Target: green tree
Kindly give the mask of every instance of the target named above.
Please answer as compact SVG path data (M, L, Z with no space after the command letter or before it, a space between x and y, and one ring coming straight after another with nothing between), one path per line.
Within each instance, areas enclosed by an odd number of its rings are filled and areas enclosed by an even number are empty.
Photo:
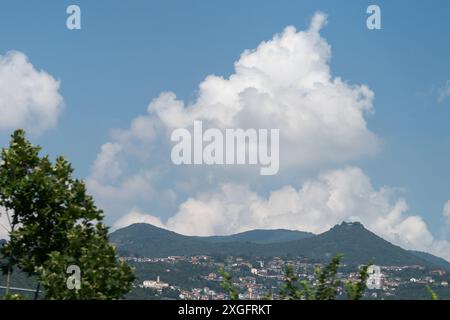
M285 269L285 280L284 284L280 287L280 296L282 299L293 300L305 300L314 299L313 294L311 286L306 280L300 280L298 276L294 272L292 265L287 265Z
M439 297L437 293L432 289L430 285L427 285L426 288L431 297L431 300L439 300Z
M338 288L342 282L336 278L337 272L339 267L343 256L341 253L332 258L331 262L326 266L322 268L317 268L315 272L318 283L316 289L315 296L314 296L316 300L332 300L336 298L338 292Z
M28 140L23 130L18 130L13 133L9 148L2 149L0 167L0 206L4 207L8 216L10 227L10 238L0 251L7 260L3 267L4 272L10 274L15 265L30 276L36 276L38 284L37 293L42 283L46 299L97 299L120 298L129 291L134 278L131 268L126 264L118 260L114 249L108 242L108 229L103 223L103 212L95 206L93 198L87 194L83 181L73 178L73 170L69 162L62 157L58 157L53 165L48 156L40 157L41 147L32 145ZM69 276L66 272L68 265L78 265L81 270L81 289L68 290L66 281Z
M298 276L294 273L292 266L287 265L285 272L285 281L280 290L280 295L282 299L297 300L333 300L337 297L339 288L341 287L342 283L337 277L338 270L340 266L343 255L338 253L325 267L320 267L315 270L315 277L316 281L312 283L307 280L300 280ZM351 300L357 300L361 299L366 288L366 283L369 276L368 269L371 264L361 266L358 280L344 283L344 286L347 292L347 298Z
M219 273L222 277L221 286L229 296L231 300L239 300L239 293L236 287L233 285L232 278L231 274L224 269L225 268L219 268Z
M360 269L359 276L357 281L349 281L345 283L345 287L347 294L347 298L350 300L360 300L363 296L365 289L366 291L367 285L367 281L369 277L369 273L368 271L372 263L369 263L369 264L361 266Z

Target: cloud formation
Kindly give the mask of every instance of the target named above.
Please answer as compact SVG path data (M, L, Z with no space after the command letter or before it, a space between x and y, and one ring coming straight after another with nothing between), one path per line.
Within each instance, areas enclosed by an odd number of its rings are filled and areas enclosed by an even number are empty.
M190 127L194 120L201 120L217 128L257 128L280 129L281 139L281 165L286 168L314 165L318 163L344 161L363 155L376 153L379 145L378 139L367 127L365 116L373 111L373 103L374 93L365 85L350 85L338 77L333 77L330 69L331 47L319 33L326 22L326 15L317 13L306 31L298 31L292 26L288 27L280 34L275 35L271 40L261 43L255 50L245 50L235 65L235 72L228 79L210 74L200 85L197 100L191 104L178 100L174 93L163 93L149 105L148 112L159 120L167 130Z
M192 184L199 172L189 173L192 168L174 168L170 161L170 134L175 128L192 128L194 120L202 120L205 129L211 127L222 129L233 128L280 129L280 171L299 171L320 168L322 164L340 163L366 155L374 154L379 149L379 140L367 127L366 116L373 112L373 92L365 85L350 85L338 77L333 77L330 70L331 47L319 32L326 23L326 15L317 12L306 31L297 31L292 25L268 41L262 42L256 49L244 51L235 65L235 72L227 78L210 75L200 84L197 98L192 104L179 100L173 92L164 92L149 104L146 115L135 118L128 129L114 131L111 141L102 146L88 179L89 190L101 198L103 203L115 203L120 206L114 194L127 193L124 187L132 181L142 181L135 198L145 190L158 183L155 175L141 174L157 171L159 176L165 170L177 171L176 180L170 187L178 195L180 185ZM221 181L220 175L230 177L222 171L234 172L235 166L226 166L219 169L202 167L208 174L199 175ZM109 212L116 218L120 213ZM130 200L129 205L134 207L135 203ZM250 168L244 175L250 176ZM179 181L182 174L184 181ZM108 199L107 192L112 196Z
M7 130L12 130L18 128L23 128L35 133L40 133L56 125L59 116L63 108L63 99L59 92L59 83L50 75L44 71L36 69L28 60L27 56L21 52L11 51L0 57L0 129Z

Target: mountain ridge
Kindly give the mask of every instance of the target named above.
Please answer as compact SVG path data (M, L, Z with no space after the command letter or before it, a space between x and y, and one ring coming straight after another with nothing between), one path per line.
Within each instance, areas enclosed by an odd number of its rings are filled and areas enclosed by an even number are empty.
M282 229L256 229L229 235L217 236L194 236L194 238L205 241L215 243L242 242L249 242L259 244L277 243L290 241L299 240L309 237L316 235L315 234L308 232L294 230Z
M450 266L441 263L443 259L430 254L424 255L419 255L392 244L368 230L361 223L348 223L344 222L321 234L308 236L302 239L282 242L262 243L257 243L246 241L231 241L225 238L237 235L221 236L218 243L216 237L195 237L182 235L147 224L135 224L115 231L110 234L110 241L116 245L120 255L156 257L162 257L182 255L231 255L254 256L297 256L320 262L328 261L335 254L344 253L344 263L351 265L356 265L372 261L376 264L385 265L415 265L433 268L445 268L450 270ZM273 234L281 230L263 230Z

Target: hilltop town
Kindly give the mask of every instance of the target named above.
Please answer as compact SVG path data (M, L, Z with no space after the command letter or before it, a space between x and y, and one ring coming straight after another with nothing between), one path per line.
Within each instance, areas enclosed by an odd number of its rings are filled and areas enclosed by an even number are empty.
M172 256L164 258L123 257L129 264L136 268L137 280L133 291L130 296L151 299L221 300L229 298L220 285L223 277L217 272L222 266L233 275L233 283L239 291L239 299L262 299L270 293L274 299L279 299L279 289L285 279L284 271L287 265L292 266L296 274L302 279L306 279L313 283L315 282L314 269L323 264L310 262L301 258L285 259L278 257L257 260L241 257L230 256L224 258L202 255L198 256ZM407 265L393 266L380 266L381 273L377 275L380 279L379 286L366 289L364 299L419 299L428 297L427 285L444 297L450 297L450 273L443 269L436 269L432 270L419 265ZM337 278L343 281L354 280L358 277L358 270L343 264ZM344 297L343 289L340 288L338 295Z

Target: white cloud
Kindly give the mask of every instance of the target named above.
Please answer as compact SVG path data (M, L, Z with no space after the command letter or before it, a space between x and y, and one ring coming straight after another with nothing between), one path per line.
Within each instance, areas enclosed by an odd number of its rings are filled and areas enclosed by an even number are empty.
M164 203L168 204L173 203L176 196L172 190L162 188L160 189L154 188L157 183L158 173L156 170L142 170L134 174L124 176L118 181L112 184L104 183L91 177L86 180L87 187L95 196L96 201L107 214L106 218L109 223L120 220L123 215L138 204L148 207L157 208L157 203Z
M10 130L18 128L23 128L35 133L40 133L56 125L59 116L63 107L63 99L59 92L59 82L46 72L41 70L36 70L34 66L29 62L25 54L16 51L12 51L0 57L0 129L6 130Z
M365 85L350 85L338 77L333 77L330 69L331 47L319 33L326 21L326 16L319 13L314 16L310 26L306 31L298 31L292 26L288 27L280 34L275 35L271 40L261 43L255 50L245 50L235 65L235 72L227 79L213 75L208 76L200 85L197 101L189 105L177 99L174 93L164 93L150 104L148 110L151 116L156 116L167 130L180 127L190 127L194 120L202 120L212 126L222 128L281 128L281 165L285 167L303 167L325 162L345 161L363 155L375 153L380 145L378 139L367 127L365 115L372 112L374 93Z
M230 179L230 173L236 170L235 166L213 167L201 167L208 172L200 174L192 168L182 167L174 168L170 161L170 134L175 128L192 126L194 120L202 120L205 127L232 128L280 129L280 172L297 172L320 168L322 164L339 163L376 152L379 146L378 138L367 128L365 116L373 111L372 101L375 94L365 85L350 85L338 77L333 77L330 70L331 47L319 33L326 22L325 14L317 13L306 31L298 31L293 27L289 27L269 41L263 42L254 50L246 50L236 62L234 73L226 79L212 74L200 84L197 99L189 104L177 99L173 92L163 93L149 104L147 114L133 119L129 129L114 131L110 140L101 149L88 180L88 185L92 193L101 195L103 204L116 207L120 206L120 197L103 198L105 191L113 189L126 192L124 185L135 175L141 176L141 172L156 171L161 175L168 171L172 171L174 179L161 179L167 188L177 191L177 187L205 177L209 182L220 181L223 177ZM245 173L234 174L233 179L258 179L257 170L248 169ZM123 214L118 209L113 209L112 216ZM149 185L157 183L156 179L146 179Z
M121 152L121 145L116 143L107 143L101 146L101 150L96 159L93 165L93 177L97 180L104 180L109 181L114 179L121 175L122 171L120 161L115 157Z
M443 102L448 98L450 97L450 80L448 80L445 84L439 91L438 98L438 102L442 103Z
M450 225L450 199L445 205L443 209L443 215L445 219L447 224L448 224L449 227Z
M113 228L114 229L118 229L123 228L132 224L139 223L145 223L153 225L164 229L164 225L159 218L150 215L142 214L139 210L135 208L129 213L114 223Z
M358 167L348 167L343 169L325 172L316 179L308 180L298 190L289 185L274 191L265 199L244 185L224 184L219 192L204 193L181 204L176 215L170 218L164 225L168 229L187 235L210 235L231 234L248 230L281 228L301 230L317 233L323 232L343 221L359 221L369 229L389 241L408 249L422 250L442 256L450 260L450 244L443 240L435 240L420 216L408 214L408 208L405 200L396 196L397 190L385 187L375 191L367 176Z

